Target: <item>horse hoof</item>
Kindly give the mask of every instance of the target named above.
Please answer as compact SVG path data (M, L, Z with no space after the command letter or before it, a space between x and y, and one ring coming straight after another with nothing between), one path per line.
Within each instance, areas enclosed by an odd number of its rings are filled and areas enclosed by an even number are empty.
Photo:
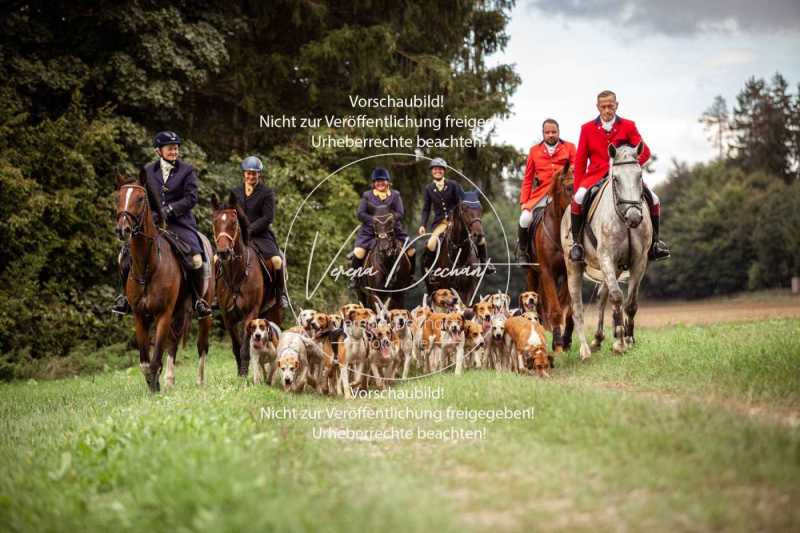
M622 355L625 351L626 348L624 342L620 340L614 342L613 347L613 353L617 355Z
M591 350L588 345L582 345L581 348L580 353L581 361L585 361L591 358Z
M558 345L557 345L554 350L555 353L562 353L564 352L564 348L562 346Z
M629 347L634 345L635 344L635 340L634 337L625 337L625 341L626 343Z
M590 350L593 352L597 352L601 347L601 343L600 343L596 341L592 341L590 345Z
M204 380L198 378L196 381L196 385L201 387L204 386Z

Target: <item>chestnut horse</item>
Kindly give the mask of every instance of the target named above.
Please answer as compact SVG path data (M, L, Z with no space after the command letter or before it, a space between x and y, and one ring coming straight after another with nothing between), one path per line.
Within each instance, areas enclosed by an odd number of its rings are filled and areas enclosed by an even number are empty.
M568 162L561 172L554 176L549 194L551 201L546 205L542 219L533 232L532 245L538 264L538 273L533 265L528 269L527 284L528 290L537 292L540 296L539 305L539 314L546 328L552 331L552 348L555 353L570 349L574 325L572 317L569 292L566 277L566 266L560 240L560 227L563 214L570 205L573 187L573 176Z
M247 376L250 361L249 342L247 336L246 325L254 318L266 318L279 325L281 321L281 308L278 300L262 315L261 311L270 287L265 281L257 251L248 243L248 229L249 221L237 202L235 195L231 194L227 205L221 205L216 195L212 196L214 239L217 252L217 259L221 264L221 273L218 291L218 301L224 325L230 336L238 374L243 377ZM270 275L275 275L271 262L266 262Z
M395 215L390 212L381 214L377 212L373 218L374 231L376 235L375 243L368 253L363 264L374 274L367 276L364 286L360 286L358 291L361 304L366 307L371 307L377 303L381 304L385 301L387 310L403 309L405 304L405 290L410 286L411 263L402 244L396 240L394 231Z
M131 268L124 290L133 312L136 331L136 339L140 355L140 367L151 392L159 392L163 350L168 352L167 386L173 386L175 381L174 368L176 355L180 341L185 339L191 326L192 310L191 284L184 279L178 258L169 243L159 232L153 220L149 191L146 187L146 177L143 169L137 182L121 176L117 176L118 196L116 212L116 232L119 239L129 243L132 263ZM197 385L203 385L205 361L209 345L208 341L212 320L210 316L200 320L197 347L199 358ZM210 302L214 295L214 281L212 275L203 298ZM150 344L150 327L155 323L155 333L153 359L149 358Z
M428 272L424 272L427 293L432 295L435 290L446 288L454 289L466 305L471 305L476 288L485 268L479 265L477 246L485 237L481 219L482 213L481 206L474 191L469 191L450 215L450 222L440 241L436 258ZM435 275L437 269L443 269L444 275ZM471 195L467 200L467 194Z

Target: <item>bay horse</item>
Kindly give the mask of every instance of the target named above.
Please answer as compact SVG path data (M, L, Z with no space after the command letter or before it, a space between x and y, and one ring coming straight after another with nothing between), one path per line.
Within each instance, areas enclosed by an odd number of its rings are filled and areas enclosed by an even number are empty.
M405 289L409 287L411 276L411 263L402 244L396 240L394 227L395 223L395 215L390 212L377 212L373 217L373 224L376 237L374 246L370 249L365 259L364 264L372 274L368 275L364 283L358 287L359 299L362 305L369 308L376 304L385 305L386 310L403 309L405 304Z
M181 270L179 259L165 237L161 235L153 220L151 205L157 205L146 186L146 176L143 169L137 181L123 176L117 176L118 197L116 211L116 233L119 239L130 244L131 266L124 291L132 309L140 358L140 368L151 392L159 392L163 351L168 352L167 387L175 384L174 366L179 343L185 340L191 326L192 310L192 290L189 282L185 280ZM209 334L212 324L211 316L200 319L197 346L199 358L197 385L203 385L205 362L209 346ZM212 275L203 298L210 302L214 295L214 280ZM152 360L150 356L150 327L155 324L155 335ZM202 237L206 250L210 255L210 247Z
M618 147L609 144L608 153L611 161L608 181L601 188L595 201L597 206L593 213L589 209L584 229L583 241L586 263L574 263L566 256L567 276L575 324L581 344L580 352L582 360L590 359L592 350L586 340L583 321L582 282L585 273L601 283L598 325L593 345L596 349L600 347L603 339L603 318L606 298L610 298L613 310L613 327L616 340L613 345L614 353L621 354L634 344L634 318L638 308L638 290L648 264L648 253L652 236L652 223L649 216L649 210L643 208L643 190L642 169L637 160L644 147L641 143L635 147L625 145ZM571 246L570 221L569 213L565 213L561 227L562 248L567 249ZM625 319L623 324L622 308L624 296L619 284L620 278L626 271L629 275L627 297L624 303Z
M220 271L218 292L218 301L224 326L231 338L233 352L239 376L246 377L248 372L250 357L246 326L253 318L266 318L279 325L282 317L280 304L277 300L267 310L263 309L266 303L265 299L270 292L270 287L262 274L261 262L255 248L249 244L248 233L249 221L241 208L237 203L236 196L231 193L227 205L222 205L216 195L212 195L213 221L212 221L217 260L220 264L220 268L214 268L215 272ZM267 261L266 265L271 276L276 275L271 262Z
M485 240L485 236L481 220L482 212L481 205L474 191L469 191L449 216L449 225L443 234L437 249L437 254L430 269L424 273L427 293L432 295L435 290L446 288L454 289L465 304L471 306L478 282L483 275L486 268L479 265L477 244ZM437 273L437 269L442 269L442 274Z
M546 206L541 220L534 229L531 246L535 252L538 270L533 265L529 268L527 278L527 289L538 293L540 297L538 306L539 315L543 320L544 326L552 332L552 348L555 353L570 349L574 324L571 311L566 266L560 239L560 227L563 214L570 205L573 189L573 175L568 162L560 173L554 176L549 193L551 200Z

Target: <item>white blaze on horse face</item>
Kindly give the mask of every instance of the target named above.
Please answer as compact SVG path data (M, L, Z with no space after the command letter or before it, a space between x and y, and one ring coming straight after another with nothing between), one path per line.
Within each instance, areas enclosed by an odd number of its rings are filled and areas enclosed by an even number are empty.
M132 196L133 188L129 187L126 192L125 201L123 211L127 212L131 196Z
M226 221L227 217L227 215L223 213L221 219L224 223Z

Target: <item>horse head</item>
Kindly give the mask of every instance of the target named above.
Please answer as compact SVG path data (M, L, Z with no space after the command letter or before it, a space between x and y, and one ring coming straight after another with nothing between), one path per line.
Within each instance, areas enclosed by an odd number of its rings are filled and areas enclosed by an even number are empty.
M230 194L227 204L222 204L215 193L212 197L214 239L218 257L223 261L229 261L238 255L237 250L243 244L247 244L247 219L238 204L235 194Z
M144 233L150 216L148 197L148 191L146 187L146 176L142 170L137 181L126 176L117 176L118 193L116 212L116 235L121 240L127 242L133 237Z
M618 215L626 224L630 228L637 228L643 219L642 203L643 195L643 186L642 169L637 158L642 154L643 144L639 143L636 147L625 145L619 146L609 145L608 152L611 159L611 172L612 190L614 201L614 207Z
M553 179L549 193L557 209L558 214L562 212L570 202L573 194L574 186L574 173L569 161L566 164L562 169Z
M373 229L377 238L375 247L376 251L388 253L395 248L395 235L394 231L395 221L395 215L383 206L379 206L373 216Z
M476 191L465 191L464 198L460 203L460 218L470 237L474 243L479 245L484 244L485 237L481 219L482 213L481 205Z

